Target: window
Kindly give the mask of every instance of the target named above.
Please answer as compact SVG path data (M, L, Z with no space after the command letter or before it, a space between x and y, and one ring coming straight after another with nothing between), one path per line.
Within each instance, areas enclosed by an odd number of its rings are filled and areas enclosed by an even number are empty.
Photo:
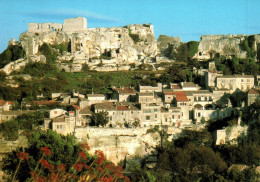
M247 82L250 82L250 79L247 79Z
M250 85L247 85L247 89L250 89Z
M146 120L150 120L150 116L146 116Z
M133 114L133 111L131 111L131 114Z
M198 101L201 101L201 97L198 97Z
M201 113L199 111L198 116L199 117L201 117Z
M112 120L112 116L110 116L110 120Z
M158 112L158 109L154 109L154 112Z
M172 115L172 119L174 119L174 115Z
M157 118L157 114L155 114L155 118Z
M242 80L241 78L241 82L244 82L243 78Z

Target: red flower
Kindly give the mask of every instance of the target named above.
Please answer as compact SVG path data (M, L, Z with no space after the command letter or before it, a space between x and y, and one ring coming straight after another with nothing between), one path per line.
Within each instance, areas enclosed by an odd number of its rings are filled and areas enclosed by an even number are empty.
M90 150L90 146L86 143L85 143L81 144L82 149L83 148L87 148L85 149Z
M65 171L65 165L63 164L59 165L57 165L57 169L61 171Z
M82 151L80 153L79 151L79 156L83 158L85 161L87 158L86 154Z
M20 160L25 160L23 159L28 160L29 159L28 154L23 152L19 152L18 154L17 152L17 155Z
M41 147L41 151L43 151L44 155L49 156L47 155L51 155L51 150L47 147Z
M54 170L54 166L48 163L48 161L44 159L41 160L41 165L46 168L50 170Z
M125 182L130 182L130 179L129 178L125 176L124 178Z
M102 165L102 158L100 157L98 157L98 164L101 165Z
M59 177L56 175L58 174L52 173L51 172L50 179L51 182L60 181Z
M78 171L82 171L82 167L83 167L81 164L77 163L73 165L74 169Z
M47 181L43 179L45 178L39 177L37 178L37 182L44 182Z
M103 168L99 167L96 169L99 170L102 175L104 172Z
M36 180L39 176L37 172L33 171L30 172L30 173L33 180Z

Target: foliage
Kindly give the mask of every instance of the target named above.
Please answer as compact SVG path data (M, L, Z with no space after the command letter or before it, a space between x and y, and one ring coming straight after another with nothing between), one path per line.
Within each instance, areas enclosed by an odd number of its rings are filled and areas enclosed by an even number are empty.
M175 55L174 53L174 59L175 57L176 61L183 62L189 62L187 61L193 58L193 57L198 51L199 42L195 41L189 41L191 42L183 43L177 48Z
M66 52L68 52L68 44L66 43L60 43L62 44L58 44L52 45L50 46L60 51L58 52L61 53L65 51Z
M86 72L90 70L90 66L89 68L88 64L83 64L82 67L81 71L84 72Z
M212 145L213 140L211 135L208 131L204 130L200 131L187 130L183 130L178 138L179 139L174 140L174 145L177 147L184 147L190 143L192 143L197 146L204 146L211 147Z
M19 126L18 121L14 120L9 120L11 121L7 121L0 124L0 133L4 139L9 141L13 141L17 140L19 136L18 134L18 130Z
M121 180L128 181L128 178L122 174L123 170L121 167L118 167L111 162L106 160L102 151L96 151L94 155L90 155L87 150L91 149L87 144L77 145L71 136L63 137L54 132L45 132L33 138L30 142L29 148L25 148L23 153L21 148L8 154L8 156L4 158L5 163L4 168L5 172L11 175L13 182L16 179L20 181L27 181L25 180L35 181L106 181L104 180L114 181ZM35 143L35 139L40 141Z
M132 33L128 35L131 37L135 44L141 41L139 34L132 34Z
M0 56L0 68L2 68L9 63L13 61L15 61L19 59L24 57L25 56L25 52L22 47L23 46L17 45L9 45L6 50L1 53Z
M44 43L39 47L39 51L46 57L47 64L54 64L56 62L58 54L58 53L54 48L53 49L51 45Z
M247 37L246 36L245 40L241 41L240 45L241 49L247 52L247 57L250 58L254 58L256 55L256 50L255 52L254 47L255 37L252 35Z
M149 64L145 64L143 63L139 65L138 68L140 70L150 70L148 71L153 70L153 66Z
M103 128L109 121L108 114L107 112L100 111L102 112L94 113L93 114L91 118L91 125L94 126L100 126L100 124Z

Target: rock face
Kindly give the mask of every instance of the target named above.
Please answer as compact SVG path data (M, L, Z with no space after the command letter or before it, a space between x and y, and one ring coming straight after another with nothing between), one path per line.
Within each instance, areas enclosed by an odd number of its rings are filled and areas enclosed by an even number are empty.
M74 19L66 19L63 24L44 23L42 24L29 23L28 32L22 33L20 36L19 41L25 50L27 56L38 54L38 49L43 43L52 44L57 44L66 43L70 48L70 52L59 56L59 60L62 62L70 60L73 60L73 63L85 64L89 64L90 67L94 67L100 63L112 66L121 65L128 65L132 63L138 64L145 58L154 59L157 54L157 47L156 40L153 33L153 26L148 24L138 25L129 25L124 27L102 28L86 28L86 18L79 17Z
M79 17L77 18L65 19L63 24L57 23L29 23L27 32L21 34L18 43L11 39L8 45L13 45L18 44L22 46L26 53L27 57L23 60L28 62L28 58L33 56L36 57L40 55L39 48L44 43L53 45L62 43L68 47L68 52L59 53L57 66L66 71L79 72L86 63L91 70L104 71L108 71L127 70L131 69L130 64L137 66L142 63L148 63L150 64L164 62L168 62L174 60L174 54L178 53L177 49L180 45L184 44L179 37L173 37L160 35L156 44L153 29L153 25L147 24L135 24L122 27L100 28L87 28L87 18ZM241 49L240 44L248 37L245 35L202 35L198 47L198 51L193 58L200 60L207 60L212 58L217 54L229 57L236 56L239 58L247 58L247 52ZM254 50L260 50L260 35L254 35ZM8 70L7 75L13 70L17 70L21 67L17 66L9 65L4 71ZM258 60L260 56L257 55Z
M246 51L241 50L240 45L241 41L245 40L246 35L203 35L199 44L198 51L198 53L193 57L202 60L213 58L218 52L220 54L218 55L231 56L235 56L239 58L247 58Z
M75 136L79 142L87 142L91 147L91 153L93 153L97 150L102 150L108 159L116 163L124 159L125 157L130 158L138 156L142 156L151 153L154 149L152 148L159 144L160 140L160 137L158 133L147 133L147 128L124 129L114 128L91 128L88 127L84 128L75 128ZM181 128L169 127L166 133L176 136L181 132ZM172 140L172 137L167 140Z
M160 54L166 57L173 57L176 47L177 49L181 43L181 41L180 37L173 37L164 35L160 35L158 39L158 43L157 43Z

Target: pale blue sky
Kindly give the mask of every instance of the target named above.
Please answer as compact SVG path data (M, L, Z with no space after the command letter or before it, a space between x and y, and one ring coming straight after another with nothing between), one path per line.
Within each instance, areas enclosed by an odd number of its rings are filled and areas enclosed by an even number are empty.
M200 35L211 34L260 34L260 15L259 11L260 5L260 0L160 0L95 0L47 0L0 0L0 53L6 48L10 38L14 38L18 40L20 33L26 31L29 22L56 22L63 23L64 18L71 18L79 16L85 16L88 20L88 27L102 27L123 26L129 24L137 24L150 23L154 25L154 31L157 38L161 34L172 36L179 36L185 42L192 40L199 40Z

